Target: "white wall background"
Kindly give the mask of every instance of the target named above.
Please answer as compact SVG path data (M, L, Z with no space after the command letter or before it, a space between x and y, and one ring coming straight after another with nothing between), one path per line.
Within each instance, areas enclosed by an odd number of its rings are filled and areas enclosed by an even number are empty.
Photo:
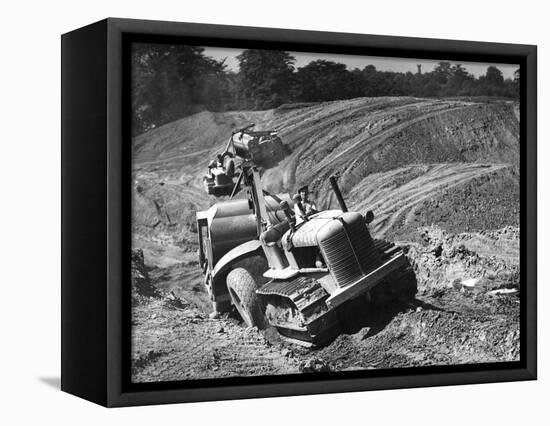
M546 191L550 181L547 119L550 113L546 76L549 71L549 29L543 1L417 1L397 0L369 2L340 0L326 3L294 0L260 1L231 0L203 1L126 0L122 1L21 1L2 4L0 63L0 104L2 129L0 147L0 266L0 422L4 424L167 424L305 424L449 424L548 424L549 365L548 291L545 287L550 273L542 267L549 251L543 242L550 238L549 227L544 219L549 212ZM531 382L237 401L107 410L61 392L55 388L60 372L60 34L108 16L332 31L537 44L539 49L539 266L539 381Z

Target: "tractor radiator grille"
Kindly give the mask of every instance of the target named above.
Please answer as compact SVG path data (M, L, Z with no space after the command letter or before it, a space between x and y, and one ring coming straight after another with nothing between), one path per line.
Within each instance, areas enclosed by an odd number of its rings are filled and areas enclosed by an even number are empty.
M381 263L380 255L368 230L364 222L355 221L348 225L347 226L352 243L360 261L361 267L364 273L367 273L379 266Z
M350 223L343 222L337 231L320 242L328 267L333 275L338 286L343 287L353 283L381 264L380 257L371 237L364 223L354 219Z

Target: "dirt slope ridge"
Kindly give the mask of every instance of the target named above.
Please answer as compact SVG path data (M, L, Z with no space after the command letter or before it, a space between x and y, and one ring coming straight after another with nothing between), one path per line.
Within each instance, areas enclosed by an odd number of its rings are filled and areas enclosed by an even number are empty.
M429 202L434 199L419 187L416 194L413 186L428 183L429 187L442 193L451 185L457 186L506 166L517 170L519 163L519 125L513 102L496 102L399 98L362 98L300 106L284 106L274 110L254 112L200 113L166 125L135 138L133 142L134 158L134 196L133 224L138 234L154 237L179 247L194 241L194 212L205 208L218 200L205 194L201 182L208 163L225 145L232 130L255 121L257 129L277 129L292 153L277 167L264 172L263 180L268 190L294 192L299 184L308 183L320 208L338 207L328 185L328 176L338 174L341 188L350 205L361 209L368 206L364 201L387 176L375 174L388 172L387 178L393 178L404 167L410 167L414 174L422 170L414 165L428 165L425 178L418 176L393 195L408 191L411 199L398 210L395 205L376 203L377 230L383 234L412 217L401 218L402 214L416 213L422 202ZM438 183L438 171L453 175ZM497 227L517 224L514 220L501 220ZM427 218L417 225L429 225ZM379 199L389 194L381 190ZM453 163L448 166L435 166L442 163Z
M330 103L276 115L264 125L280 129L284 141L291 147L292 153L279 167L266 172L265 176L272 189L293 189L298 184L309 182L314 190L318 191L322 202L328 201L322 196L329 175L339 174L344 195L369 174L386 171L414 163L475 162L516 164L519 157L519 126L512 103L482 103L406 98L385 98L381 99L363 99Z
M505 164L462 163L444 163L438 164L413 165L367 176L351 190L347 197L353 210L360 211L373 210L376 218L370 228L376 235L404 239L410 239L418 227L434 223L454 232L495 229L508 225L519 226L519 181L513 165Z

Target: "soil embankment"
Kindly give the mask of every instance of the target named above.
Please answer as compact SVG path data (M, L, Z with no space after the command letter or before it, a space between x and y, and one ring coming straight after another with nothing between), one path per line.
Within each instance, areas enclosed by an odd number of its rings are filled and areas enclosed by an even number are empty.
M133 212L134 248L143 250L134 255L133 378L137 381L177 380L250 375L290 374L309 372L519 360L519 127L516 102L469 100L434 100L410 98L362 98L350 100L306 105L286 105L274 110L256 112L202 113L176 121L133 139ZM404 246L417 276L419 291L415 303L385 307L383 311L368 309L359 302L341 319L347 324L342 334L327 347L314 351L282 342L272 330L243 329L236 315L209 319L209 304L196 258L195 212L219 201L203 192L201 180L209 161L223 148L232 129L254 122L257 129L276 129L292 153L276 167L262 174L268 189L293 193L300 184L309 183L319 208L337 207L328 185L328 177L336 173L349 207L358 211L374 210L375 216L371 229L376 238L386 238Z

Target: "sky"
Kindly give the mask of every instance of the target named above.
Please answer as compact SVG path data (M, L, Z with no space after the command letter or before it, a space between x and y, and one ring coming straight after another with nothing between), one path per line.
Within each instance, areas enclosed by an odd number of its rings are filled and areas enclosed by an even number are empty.
M428 72L432 71L437 63L443 60L433 60L402 58L395 58L351 55L337 54L330 54L307 52L288 52L296 58L295 67L301 67L306 65L313 60L323 59L346 64L349 69L357 68L362 69L366 66L372 64L380 71L409 72L417 73L417 64L421 65L422 72ZM458 62L470 73L477 77L485 74L488 66L493 65L500 69L504 78L513 78L513 73L520 66L513 64L501 64L474 62ZM243 50L239 49L211 47L204 47L206 55L218 60L226 58L226 64L229 70L238 72L238 62L236 58ZM456 63L456 61L448 61L446 62Z

